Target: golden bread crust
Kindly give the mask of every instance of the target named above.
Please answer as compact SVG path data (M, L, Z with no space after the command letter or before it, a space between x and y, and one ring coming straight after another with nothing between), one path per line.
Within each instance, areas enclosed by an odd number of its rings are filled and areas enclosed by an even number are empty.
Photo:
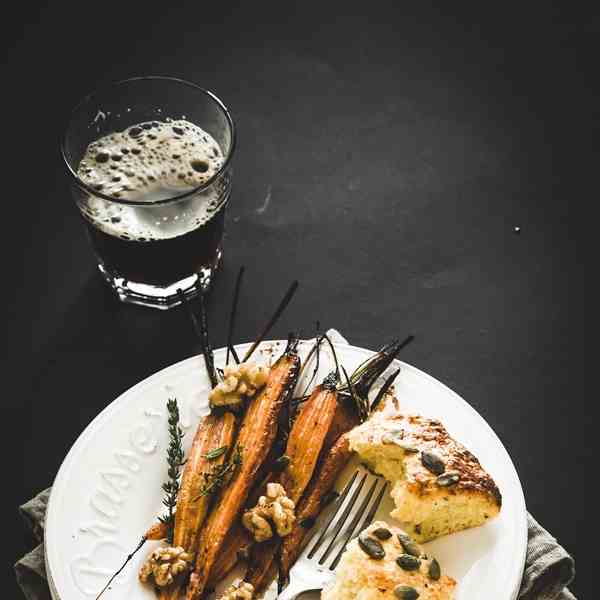
M404 533L402 529L377 520L360 535L378 540L386 553L382 560L376 560L369 557L361 548L357 538L351 541L336 571L336 580L333 586L322 592L321 599L326 600L397 600L394 590L398 585L412 586L418 593L419 600L451 600L456 584L455 580L443 573L443 564L441 576L436 580L430 576L429 571L433 557L424 555L423 548L419 548L421 554L419 567L415 570L405 570L396 561L398 557L406 554L397 535ZM379 529L387 529L391 534L390 538L384 540L376 538L373 532Z
M399 415L385 416L376 414L368 421L349 433L350 445L372 469L384 476L394 484L391 493L397 507L391 514L420 542L466 528L479 525L498 514L502 503L501 493L491 476L485 471L476 457L460 443L453 439L440 421L416 415Z

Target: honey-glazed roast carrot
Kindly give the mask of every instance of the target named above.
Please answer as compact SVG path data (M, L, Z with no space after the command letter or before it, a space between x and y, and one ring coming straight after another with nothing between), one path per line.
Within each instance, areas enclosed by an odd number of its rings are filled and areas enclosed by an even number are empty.
M156 541L166 539L168 535L169 531L169 526L167 522L161 521L157 521L147 530L144 536L145 539L151 541Z
M304 539L310 529L300 526L302 522L315 520L324 507L326 498L333 489L337 479L349 461L352 455L347 438L345 434L360 423L356 412L346 404L339 402L338 407L314 475L296 509L296 521L290 534L283 539L280 555L279 576L280 586L287 582L289 572L301 552ZM398 410L398 400L392 395L387 392L393 379L389 378L381 389L376 400L385 399L379 403L381 411L385 405L390 410Z
M335 413L337 405L336 376L333 374L320 385L315 388L308 400L304 402L295 420L289 435L285 452L289 462L287 466L274 481L282 485L288 498L297 504L312 476ZM253 585L255 589L260 589L269 576L281 543L280 538L274 538L268 542L256 545L252 548L249 568L244 580Z
M301 552L304 539L309 529L300 525L316 519L324 507L326 498L333 489L337 479L353 455L345 434L359 424L360 420L356 410L346 402L339 402L314 475L296 508L296 521L290 534L283 539L280 555L279 576L280 586L287 582L289 572ZM385 382L380 389L371 408L382 410L385 405L398 410L398 400L389 393L392 382L399 372L397 369ZM389 356L393 357L413 339L411 335L402 342L391 346ZM363 393L368 394L368 390L373 383L372 378L363 389ZM390 360L385 366L389 366Z
M207 588L213 588L217 586L235 566L240 560L249 558L250 549L255 541L249 533L242 525L239 518L229 532L224 543L221 551L217 557L210 572L208 581Z
M266 385L255 397L251 399L241 425L236 445L241 453L241 463L226 486L220 491L216 499L214 508L201 530L194 571L191 575L186 594L187 600L195 600L200 598L206 587L211 570L227 536L247 498L256 476L269 451L277 433L278 417L281 407L289 398L296 383L300 365L300 360L296 352L297 340L290 340L284 353L270 369Z
M297 505L295 522L292 527L298 546L302 543L307 522L315 517L321 507L323 495L332 489L336 479L350 457L350 452L346 449L342 456L337 448L333 459L329 457L329 452L341 436L360 423L369 414L368 401L368 392L408 341L391 343L358 366L349 379L346 375L346 385L339 383L339 370L326 378L322 385L315 389L294 422L285 453L289 461L287 468L277 477L270 480L278 483L284 488L287 498L296 503L306 495L308 483L319 477L319 471L325 470L315 487L310 508L306 515L299 514ZM249 565L244 581L251 584L258 593L271 581L282 546L281 538L274 538L251 547ZM290 555L294 547L288 543L288 550ZM283 543L289 538L289 534L283 537Z
M208 476L231 455L236 426L236 418L230 411L219 416L211 414L203 418L198 427L184 468L178 496L173 536L173 547L183 547L187 553L194 555L197 545L197 538L210 507L211 495L205 492ZM179 597L181 582L177 581L173 584L160 590L159 600L175 600ZM225 447L227 450L212 458L210 453Z
M301 552L303 540L309 530L300 524L309 520L316 519L323 507L323 500L326 496L332 490L337 479L348 462L352 455L346 435L342 435L327 453L322 464L315 474L297 508L296 521L290 534L283 539L280 556L280 568L279 577L281 582L287 582L289 571Z
M239 519L230 531L222 551L217 558L209 577L210 587L213 587L226 576L242 557L246 559L251 557L251 550L254 545L254 541L251 535L242 525ZM329 425L322 447L321 454L325 449L329 450L340 435L359 423L355 409L346 402L340 402L335 405L335 411L331 419L327 418ZM289 439L291 448L285 451L285 456L290 462L290 474L296 473L297 467L292 466L290 453L297 444L300 430L305 430L306 425L310 422L310 413L317 415L314 410L308 411L300 410L298 416L299 424L294 423ZM265 492L266 483L274 481L280 481L278 472L265 468L265 476L257 479L260 483L251 493L246 505L248 509L256 505L259 496ZM332 394L325 395L322 390L316 388L305 406L310 402L313 409L319 407L315 398L327 399L328 415L331 404ZM290 475L285 471L283 485L291 487L287 482ZM277 457L272 454L270 463L272 466ZM315 446L312 450L313 455L319 449ZM261 550L266 550L267 546L262 543ZM294 495L293 499L296 503L298 498ZM305 418L300 420L301 413ZM296 457L298 452L292 452ZM302 486L307 486L308 480ZM321 455L318 461L322 462Z
M310 397L302 406L294 422L288 438L285 453L289 460L287 467L282 471L279 477L279 482L284 488L288 497L295 503L299 500L313 474L320 453L334 417L337 405L337 397L335 376L330 376L320 385L315 388Z

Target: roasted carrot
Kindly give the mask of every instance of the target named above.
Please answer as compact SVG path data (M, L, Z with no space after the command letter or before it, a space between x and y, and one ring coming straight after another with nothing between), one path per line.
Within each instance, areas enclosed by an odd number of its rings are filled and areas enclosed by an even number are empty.
M305 488L312 476L322 447L336 411L337 401L337 393L335 389L335 381L330 385L321 385L316 387L308 401L304 403L295 420L288 439L285 454L290 460L288 466L284 469L279 478L279 482L286 491L286 495L296 503L300 498Z
M144 536L145 540L152 540L156 541L166 539L168 535L169 529L168 523L161 521L157 521L147 530Z
M211 500L211 495L204 493L208 475L219 465L223 463L232 452L231 448L235 433L236 417L229 411L220 416L210 415L203 418L197 429L184 470L178 496L173 539L173 546L182 546L186 552L194 554L197 544L197 537L208 512ZM178 582L161 590L159 596L160 600L176 600L182 583ZM219 455L211 458L210 452L224 447L229 451L223 452Z
M323 384L316 387L309 398L302 406L295 420L288 438L285 454L289 460L289 464L276 480L284 487L288 498L297 503L309 482L312 476L320 453L336 411L337 404L336 379L331 377ZM244 580L253 585L256 590L260 590L269 579L269 574L282 541L278 537L267 542L253 546L249 568Z
M352 455L348 441L343 434L328 452L322 464L317 470L297 508L296 521L290 534L283 539L280 557L280 581L287 581L289 570L299 556L304 538L308 530L300 525L308 519L315 519L322 509L324 496L333 489L335 482Z
M241 559L248 558L250 549L253 543L253 539L249 532L237 521L235 525L230 529L222 548L215 561L209 575L208 584L209 588L213 587L225 578L225 577Z
M240 428L237 445L242 454L241 464L229 482L218 494L214 509L205 523L200 534L195 569L190 578L186 594L187 600L195 600L200 597L206 586L210 572L227 536L247 498L257 473L269 452L277 432L277 422L280 409L288 399L295 385L299 371L300 361L296 351L297 342L292 341L284 353L270 369L268 381L263 389L250 402Z

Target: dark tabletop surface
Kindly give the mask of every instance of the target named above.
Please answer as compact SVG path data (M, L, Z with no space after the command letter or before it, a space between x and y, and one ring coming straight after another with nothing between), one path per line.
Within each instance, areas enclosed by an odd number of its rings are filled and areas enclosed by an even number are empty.
M4 181L10 181L4 225L8 241L5 287L9 388L4 400L14 484L3 491L11 562L32 544L16 515L15 506L50 484L66 452L92 418L122 391L157 370L199 351L184 314L179 309L166 313L117 304L101 282L67 186L56 143L69 108L86 92L111 80L139 74L164 74L184 77L215 91L231 108L239 128L233 196L228 215L225 261L208 302L214 346L224 344L228 308L236 271L242 263L248 267L238 326L238 340L251 340L293 277L302 287L273 335L280 337L293 327L312 334L315 320L342 331L353 343L373 348L395 336L418 336L402 357L451 386L480 412L506 445L522 480L528 508L577 557L580 575L573 588L580 595L589 581L591 561L578 549L586 534L586 470L592 454L594 423L584 396L584 257L590 256L581 215L596 193L590 136L598 121L591 91L592 40L598 37L598 19L557 10L478 6L459 14L405 10L364 1L360 4L258 3L133 8L99 3L22 5L17 22L4 21L4 116L11 141Z

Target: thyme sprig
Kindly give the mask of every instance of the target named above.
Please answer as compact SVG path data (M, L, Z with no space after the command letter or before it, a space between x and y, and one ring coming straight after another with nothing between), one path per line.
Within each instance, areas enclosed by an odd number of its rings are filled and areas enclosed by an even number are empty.
M205 482L198 496L195 500L213 493L222 488L230 479L235 471L242 463L243 446L237 445L234 450L230 459L223 463L216 465L208 472L204 474Z
M169 480L161 486L166 495L162 502L167 509L165 514L159 517L159 520L167 525L168 529L167 538L169 544L173 543L175 512L177 502L177 498L180 486L179 481L180 469L185 463L183 450L181 442L184 434L179 425L179 411L176 399L169 399L167 403L167 408L169 415L168 422L170 442L167 451L168 474Z
M169 481L163 484L162 489L167 493L163 503L169 511L164 515L157 518L168 525L167 539L169 544L173 544L174 516L174 510L176 506L179 487L179 474L181 466L185 463L181 441L184 435L179 425L179 411L176 399L168 399L167 406L169 416L168 420L170 443L167 452L168 471ZM148 538L144 535L136 547L127 557L121 566L111 577L95 598L97 600L101 597L115 579L124 569L134 556L143 546Z

